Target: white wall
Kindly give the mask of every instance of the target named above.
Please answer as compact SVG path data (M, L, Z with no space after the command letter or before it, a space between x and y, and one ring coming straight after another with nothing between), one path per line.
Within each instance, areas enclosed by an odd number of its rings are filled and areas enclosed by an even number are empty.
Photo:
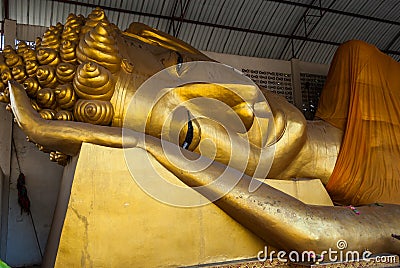
M299 72L302 73L308 73L322 75L327 75L329 70L329 68L330 66L326 64L320 64L307 62L299 61Z
M35 40L37 37L41 37L43 34L47 29L47 27L38 26L34 26L22 24L17 24L16 27L16 37L18 40L35 41Z
M41 257L32 222L31 217L25 213L21 214L21 210L18 203L17 180L20 171L19 167L26 177L26 186L31 203L31 214L35 225L40 246L43 252L45 248L52 220L60 184L63 168L55 163L49 161L49 155L39 151L35 145L26 141L25 135L16 124L12 123L11 114L5 110L5 104L0 104L0 150L2 153L0 157L1 168L7 173L3 182L2 196L3 206L1 213L3 220L3 229L1 235L2 240L6 240L1 249L2 253L2 259L12 266L19 266L37 264L41 264ZM11 133L14 140L15 148L11 139ZM19 164L16 160L18 155Z
M273 59L259 58L243 56L227 54L218 53L205 51L201 51L209 57L222 63L226 64L235 68L241 71L244 69L262 70L268 72L274 72L291 73L291 66L290 61L276 60Z
M217 52L201 51L209 57L220 62L231 66L241 71L244 69L263 70L261 71L287 73L291 74L293 72L292 61L288 61L272 59L249 57L236 55L216 53ZM297 67L299 72L303 73L304 72L308 73L325 75L328 73L329 65L325 64L319 64L315 63L305 62L298 60Z
M40 264L42 259L35 233L34 225L35 226L41 250L43 254L45 248L53 217L54 210L56 203L62 175L63 168L57 164L50 161L48 154L39 151L35 145L26 141L26 135L14 124L13 131L13 135L15 146L12 151L11 172L9 187L8 223L6 257L5 260L9 265L18 266L36 264ZM31 217L25 213L21 214L21 210L18 203L17 180L19 173L19 167L26 177L26 186L31 204ZM19 165L17 162L18 155ZM34 224L32 223L33 218Z
M259 58L243 56L224 54L205 51L201 51L206 55L215 60L233 67L241 71L255 82L264 87L284 96L297 107L301 110L303 105L302 100L302 93L301 88L300 73L305 73L321 75L327 75L329 67L329 65L304 62L297 59L293 59L289 61ZM265 77L264 73L273 73L288 74L290 78L290 82L288 83L284 81L283 89L277 90L270 88L270 81ZM283 88L281 84L279 88ZM289 85L290 89L286 89Z

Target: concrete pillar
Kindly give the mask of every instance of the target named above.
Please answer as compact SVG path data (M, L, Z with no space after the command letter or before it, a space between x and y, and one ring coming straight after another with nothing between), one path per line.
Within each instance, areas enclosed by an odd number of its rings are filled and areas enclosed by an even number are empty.
M15 48L16 32L17 25L15 20L10 20L6 19L4 22L4 45L10 45L14 48Z
M12 114L5 110L5 104L0 104L0 148L1 152L0 157L0 167L4 175L0 183L0 191L1 195L0 202L0 238L1 236L0 245L0 258L5 259L7 244L8 217L8 208L10 173L11 175L11 162L12 146L11 148L12 140L12 126L13 128Z
M3 178L0 182L0 194L1 192L0 205L0 258L5 259L6 258L8 223L9 192L9 186L11 170L12 148L12 133L13 123L12 114L4 109L7 104L0 103L0 152L1 150L0 159L0 168L4 174ZM4 45L10 45L15 48L16 30L16 21L6 19L4 22Z

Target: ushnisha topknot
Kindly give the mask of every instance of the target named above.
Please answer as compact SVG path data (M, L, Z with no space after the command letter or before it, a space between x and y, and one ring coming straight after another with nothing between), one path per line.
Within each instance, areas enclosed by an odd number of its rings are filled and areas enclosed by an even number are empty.
M46 120L55 120L78 121L92 124L109 125L113 122L114 108L110 101L113 95L117 73L122 70L128 73L132 71L132 64L127 60L122 60L115 39L118 28L110 23L102 9L96 7L87 18L81 15L70 14L64 24L60 23L49 27L42 36L36 39L34 47L30 47L24 42L20 42L15 50L8 44L0 55L0 102L10 102L7 85L9 81L14 80L23 86L35 111L39 113L40 117ZM43 151L49 151L45 147Z

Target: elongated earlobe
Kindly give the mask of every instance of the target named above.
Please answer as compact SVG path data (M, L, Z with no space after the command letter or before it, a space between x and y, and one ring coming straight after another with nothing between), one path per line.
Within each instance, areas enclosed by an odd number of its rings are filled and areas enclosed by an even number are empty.
M233 109L238 115L244 124L245 127L247 131L250 129L253 124L254 118L254 114L252 109L248 103L243 102L231 108L233 108Z

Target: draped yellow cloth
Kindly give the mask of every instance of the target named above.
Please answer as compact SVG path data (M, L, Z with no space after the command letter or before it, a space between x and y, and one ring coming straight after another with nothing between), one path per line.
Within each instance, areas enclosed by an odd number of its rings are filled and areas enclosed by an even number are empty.
M316 116L345 131L342 144L334 170L327 185L327 190L336 203L357 205L378 202L400 204L400 64L371 45L361 41L352 40L341 45L338 49L332 62L325 86L321 94L318 110Z

